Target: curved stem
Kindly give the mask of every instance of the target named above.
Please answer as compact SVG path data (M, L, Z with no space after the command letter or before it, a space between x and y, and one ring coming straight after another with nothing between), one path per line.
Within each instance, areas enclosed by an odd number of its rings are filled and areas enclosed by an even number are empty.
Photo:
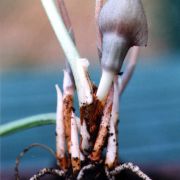
M55 113L50 113L46 114L42 114L29 117L18 120L2 125L0 125L0 136L10 135L11 134L24 130L32 128L39 126L49 125L54 124L56 124L55 117L56 116Z
M130 51L130 55L128 63L124 73L122 76L121 85L120 83L119 91L119 95L122 95L123 92L131 78L134 72L137 62L140 49L140 47L139 46L135 46L133 47L132 47Z

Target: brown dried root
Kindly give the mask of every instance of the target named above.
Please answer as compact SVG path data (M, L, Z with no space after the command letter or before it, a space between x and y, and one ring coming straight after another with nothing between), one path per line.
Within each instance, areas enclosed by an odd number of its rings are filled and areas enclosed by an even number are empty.
M61 170L48 168L44 168L41 170L36 174L31 177L30 180L37 180L46 175L47 174L55 175L62 178L65 176L65 172Z
M83 125L83 120L85 121L87 128L87 130L90 136L89 142L87 142L90 146L87 148L86 149L87 151L91 151L93 145L96 139L98 132L99 127L102 114L103 108L103 106L101 102L94 96L93 103L89 104L84 104L84 105L80 107L80 113L81 125Z
M70 154L70 144L71 128L70 129L71 122L71 117L73 106L73 97L70 95L65 95L63 98L63 117L65 129L65 135L67 146L68 151Z
M95 161L99 161L100 160L102 151L106 141L108 135L108 131L109 121L111 117L111 113L113 101L114 88L111 88L110 92L108 96L107 101L104 108L103 113L103 114L99 130L98 135L96 139L94 147L90 157L91 159L91 160Z
M58 85L56 85L57 97L57 104L56 121L56 153L58 161L58 165L60 166L60 169L66 170L67 168L67 162L65 152L65 134L63 118L63 100L62 93Z
M97 99L93 98L95 97L93 94L94 87L89 77L87 69L89 65L88 61L85 59L78 59L77 62L77 68L80 75L81 73L81 81L82 81L77 88L78 97L79 101L80 110L81 128L82 128L81 132L81 148L82 152L86 153L87 150L88 152L90 148L91 150L92 139L91 139L87 137L92 137L91 134L91 129L92 129L97 126L96 118L97 117L95 112L97 111L100 106L97 105L99 105ZM92 118L93 113L96 117L95 118Z
M84 138L85 138L85 142L82 141L84 141L83 136L84 133L80 133L82 134L82 139L81 148L85 153L91 151L91 150L96 139L100 122L104 105L103 103L98 100L95 94L96 94L97 88L91 81L92 93L92 103L85 103L81 104L80 109L80 115L82 131L83 131L87 132ZM83 147L83 144L90 144L87 146Z
M151 178L149 177L144 173L140 170L138 166L134 165L131 163L125 163L115 168L114 170L110 171L110 175L112 176L116 176L116 175L120 174L120 172L127 169L131 171L136 174L136 175L144 180L151 180Z
M56 154L55 153L52 149L47 146L42 144L41 144L36 143L32 144L28 146L17 156L15 166L15 179L18 180L20 179L19 170L20 161L23 156L31 149L35 147L39 147L47 151L51 154L56 158Z

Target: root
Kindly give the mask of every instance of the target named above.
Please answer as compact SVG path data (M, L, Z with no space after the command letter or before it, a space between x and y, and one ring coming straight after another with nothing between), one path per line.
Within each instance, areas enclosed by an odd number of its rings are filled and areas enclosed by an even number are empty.
M79 175L75 176L71 174L72 172L71 170L67 171L59 170L60 169L44 168L39 171L39 172L31 177L30 180L35 180L39 179L44 176L48 174L57 176L63 179L68 179L66 180L75 179L80 180L87 179L91 173L92 169L95 173L95 174L93 177L93 179L102 179L115 180L116 178L116 176L120 175L120 173L124 170L129 170L135 174L140 178L144 180L151 180L151 178L141 171L138 166L134 165L131 163L125 163L121 165L110 171L109 170L106 166L105 169L102 165L102 163L90 163L82 168L78 174Z
M44 175L49 174L58 176L62 178L65 176L65 172L61 170L48 168L44 168L41 170L36 174L29 179L32 180L37 180L44 176Z
M55 157L56 160L56 155L54 151L50 148L48 146L41 144L35 143L33 144L32 144L27 147L17 156L15 166L15 179L18 180L20 179L19 170L20 161L23 156L31 149L35 147L39 147L47 151Z
M140 170L138 166L134 165L131 163L125 163L117 167L109 173L111 174L109 175L115 176L121 173L121 171L128 169L129 170L136 174L136 175L144 180L151 180L151 178L149 177L144 173Z
M105 167L104 171L105 173L106 178L110 180L114 180L116 176L120 174L123 170L129 170L131 171L139 177L143 179L144 180L151 180L151 178L141 171L138 166L134 165L131 163L125 163L121 165L120 165L113 170L110 171ZM40 144L35 143L30 145L23 150L16 159L15 172L15 179L18 180L20 179L19 170L20 161L23 156L32 148L35 147L39 147L46 150L56 158L56 155L54 151L46 145ZM47 174L55 175L60 177L64 179L66 179L67 173L69 172L63 170L48 168L43 168L36 174L31 177L30 180L36 180L42 177ZM101 163L98 163L94 164L89 164L83 167L80 171L77 176L77 180L83 180L83 179L88 171L93 170L94 170L103 164Z
M108 179L110 180L114 180L115 178L113 175L112 177L108 169L106 168L105 167L105 172Z
M79 173L77 177L77 180L82 180L85 174L85 172L88 172L86 171L91 170L95 168L96 166L94 164L90 164L88 165L83 167Z

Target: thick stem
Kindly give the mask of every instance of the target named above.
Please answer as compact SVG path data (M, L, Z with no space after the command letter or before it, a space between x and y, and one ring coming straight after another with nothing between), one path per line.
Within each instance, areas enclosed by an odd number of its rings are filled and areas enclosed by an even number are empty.
M103 69L101 78L99 86L97 92L96 97L97 95L97 97L100 101L104 101L106 98L111 87L114 77L115 73L107 70L105 69Z
M70 95L74 96L75 86L74 88L74 83L69 72L66 70L64 70L64 74L63 85L63 94L66 95Z
M79 101L79 105L80 107L86 104L91 104L93 101L93 95L92 84L89 78L88 71L89 61L86 59L78 59L76 65L77 65L76 67L78 74L78 75L77 79L74 80L78 82L76 83L79 85L76 85L77 89L78 97Z
M118 33L112 32L106 32L103 34L102 51L101 65L103 69L103 70L100 82L97 93L97 96L100 101L103 101L106 97L110 89L112 83L114 79L115 74L116 74L120 71L124 60L129 48L129 44L126 38L122 36L118 35Z

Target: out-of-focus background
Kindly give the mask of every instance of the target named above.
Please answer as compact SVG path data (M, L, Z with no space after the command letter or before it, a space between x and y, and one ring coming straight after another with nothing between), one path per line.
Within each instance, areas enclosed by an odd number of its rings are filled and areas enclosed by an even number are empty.
M148 21L149 29L149 40L147 48L142 48L136 71L131 81L121 99L120 111L119 138L120 156L122 160L126 162L131 161L141 167L146 172L157 179L178 179L180 170L180 144L179 140L180 132L180 30L180 0L160 0L156 1L142 0L143 2ZM62 88L62 70L64 66L64 55L60 47L39 0L0 0L0 52L1 82L0 86L1 124L31 115L50 112L55 112L56 102L56 96L54 86L57 82ZM75 33L78 49L82 57L88 58L91 64L90 69L90 73L93 80L98 84L100 76L100 68L97 53L94 14L94 7L95 1L89 0L75 0L77 1L66 0L66 3ZM2 179L13 179L15 159L19 152L26 146L32 143L37 142L46 144L55 149L55 143L54 126L43 127L25 131L11 136L0 138L1 144L1 149L0 174ZM21 172L31 175L40 168L52 166L54 162L51 156L39 150L32 150L26 158L22 161Z

